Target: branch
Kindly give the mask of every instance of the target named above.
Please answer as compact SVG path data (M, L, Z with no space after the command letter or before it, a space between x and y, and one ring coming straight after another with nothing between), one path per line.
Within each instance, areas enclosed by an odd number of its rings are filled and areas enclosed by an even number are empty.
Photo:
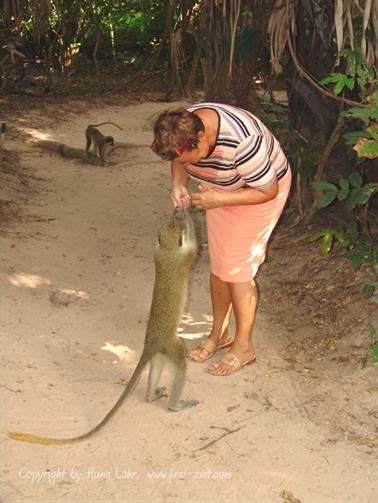
M300 76L305 79L322 94L328 97L340 102L345 103L351 106L364 107L364 105L359 102L338 96L334 94L325 87L320 84L315 77L312 76L300 63L295 52L291 37L291 31L289 26L288 29L288 34L287 38L289 50L293 61L296 68ZM286 9L288 9L289 0L287 0Z
M323 153L319 160L316 174L313 180L321 180L322 177L329 158L334 147L339 140L343 130L344 126L344 122L338 122L335 127L330 137ZM306 224L309 224L315 214L317 210L319 200L321 196L322 191L315 191L314 199L311 207L304 220Z
M246 426L241 426L233 430L231 430L227 429L226 432L219 437L209 442L203 446L198 449L197 450L197 451L201 451L206 449L222 439L227 436L231 434L236 432L245 427Z

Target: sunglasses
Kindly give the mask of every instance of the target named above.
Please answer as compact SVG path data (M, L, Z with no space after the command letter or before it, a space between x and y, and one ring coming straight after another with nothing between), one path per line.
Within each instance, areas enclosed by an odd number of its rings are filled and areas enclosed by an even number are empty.
M185 142L181 147L179 147L175 150L159 153L156 155L158 155L164 160L169 160L171 161L182 155L187 149L190 151L197 147L198 143L194 141L190 143L189 142ZM155 141L153 141L150 147L155 153L156 153L155 148Z

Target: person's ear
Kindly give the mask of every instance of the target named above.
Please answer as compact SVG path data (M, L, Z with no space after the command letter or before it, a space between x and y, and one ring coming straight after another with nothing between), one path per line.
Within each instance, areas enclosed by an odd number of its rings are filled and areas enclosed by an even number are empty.
M200 143L202 143L206 138L205 132L204 131L200 131L198 135L199 144Z

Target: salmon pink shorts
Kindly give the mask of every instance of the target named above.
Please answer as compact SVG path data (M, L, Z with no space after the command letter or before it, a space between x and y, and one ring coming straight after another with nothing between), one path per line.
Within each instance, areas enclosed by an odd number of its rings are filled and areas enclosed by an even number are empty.
M212 209L206 211L207 221L207 226L211 272L223 281L233 283L250 281L256 274L259 267L265 259L266 248L269 238L281 215L289 194L291 182L291 169L278 181L279 189L277 196L264 204L223 207Z

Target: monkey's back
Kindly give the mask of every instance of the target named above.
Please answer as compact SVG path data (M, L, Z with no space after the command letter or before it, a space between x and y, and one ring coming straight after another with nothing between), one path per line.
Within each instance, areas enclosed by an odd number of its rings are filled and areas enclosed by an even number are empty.
M146 339L156 336L166 338L176 338L178 328L186 302L190 267L194 259L187 254L185 255L172 251L168 253L165 249L163 254L158 248L155 254L155 279L150 312L147 328Z

